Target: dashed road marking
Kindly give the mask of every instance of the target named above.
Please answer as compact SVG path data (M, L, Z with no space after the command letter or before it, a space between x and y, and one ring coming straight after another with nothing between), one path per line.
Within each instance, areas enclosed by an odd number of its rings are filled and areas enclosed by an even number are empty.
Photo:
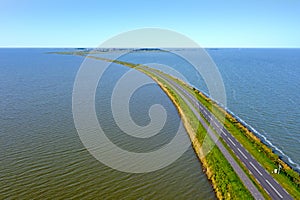
M279 196L281 197L279 198L283 198L283 197L273 186L266 178L266 181L278 195Z
M222 130L223 134L226 136L228 135Z
M266 193L270 196L270 194L265 188Z
M236 146L234 142L228 137L229 141L235 146Z
M254 166L252 162L250 162L250 166L251 164L253 168L262 176L262 173Z
M242 151L238 148L237 148L240 153L242 154L245 159L248 159Z
M201 106L200 106L198 101L193 100L194 104L197 108L199 105L199 109L205 113L210 120L216 120L216 118L211 116L211 113L206 111L206 109L205 109ZM266 181L270 186L278 195L280 198L284 198L283 197L274 187L267 179ZM252 162L250 162L250 163L255 170L262 176L261 172L254 166ZM193 99L191 95L192 94L189 94L185 91L184 91L181 89L190 99ZM237 148L240 153L247 159L248 159L242 151L238 148ZM227 137L234 146L236 146L236 144L228 137ZM224 129L221 129L221 133L222 131L224 135L227 136L227 134L222 130ZM215 123L218 128L220 128L218 124L216 123ZM266 191L268 194L270 193L266 190ZM250 170L249 172L251 174L252 174ZM251 155L249 156L253 158ZM249 153L247 150L246 151ZM239 157L238 154L237 156ZM257 179L256 180L259 182Z
M260 185L261 185L260 181L256 178L255 179L259 184Z

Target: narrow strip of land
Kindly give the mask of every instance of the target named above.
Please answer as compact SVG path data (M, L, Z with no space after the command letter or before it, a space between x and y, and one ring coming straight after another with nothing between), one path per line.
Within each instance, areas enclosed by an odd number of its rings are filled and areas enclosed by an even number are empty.
M241 168L221 142L218 139L218 137L204 120L201 116L199 112L191 105L190 101L195 102L189 95L187 95L186 91L176 83L168 78L164 76L161 74L159 74L155 71L151 70L152 73L161 78L170 84L173 88L189 106L199 121L206 130L210 137L212 139L228 161L243 183L248 189L252 195L255 199L264 199L264 198L248 177ZM204 111L208 114L205 116L210 116L210 114L208 115L209 111Z
M231 115L225 110L218 106L206 96L200 92L171 76L160 71L142 65L83 54L78 55L88 58L111 62L139 70L155 80L167 94L176 106L179 113L183 113L182 118L184 122L187 119L198 120L203 127L196 131L198 135L190 138L193 144L195 139L201 141L202 134L198 134L207 132L216 145L207 157L208 160L200 160L207 164L208 168L214 170L214 176L219 176L217 179L210 179L215 181L214 187L219 188L222 194L217 197L224 198L224 194L229 195L229 200L231 192L226 194L227 186L224 190L224 184L230 184L233 176L240 187L235 187L235 190L231 190L233 195L240 194L236 198L244 194L247 200L252 196L257 199L269 198L276 199L292 199L291 194L298 200L299 194L299 175L295 172L280 159L276 160L276 156L269 147L266 146L250 132ZM284 173L273 176L286 188L284 189L265 169L271 170L274 169L277 160L283 166L282 170ZM226 113L226 119L224 124L218 120L220 116L216 113L212 114L210 106L217 107L218 112L222 112ZM201 145L197 144L197 148L202 149ZM220 175L225 174L226 177L220 178ZM182 104L175 103L178 99ZM235 174L230 168L230 164L234 170ZM161 82L168 82L166 86ZM218 169L228 169L226 171ZM245 187L245 185L250 192L250 194ZM72 52L71 55L77 55ZM180 109L183 105L184 109ZM184 116L187 112L188 116ZM252 181L248 181L250 177ZM206 174L210 177L209 173ZM214 161L218 161L216 164Z
M168 82L171 85L180 91L181 95L183 93L190 101L202 114L206 120L211 122L212 127L231 149L243 164L249 171L257 180L272 199L293 199L286 191L248 152L225 128L213 115L208 109L204 106L192 95L177 83L161 73L157 73L155 70L151 70L151 72ZM221 151L232 166L241 179L245 185L256 199L263 199L262 195L258 191L257 189L246 175L234 160L222 144L221 142L217 141L216 144ZM195 109L192 109L195 114L201 123L206 129L212 138L217 137L212 132L209 127L203 120Z

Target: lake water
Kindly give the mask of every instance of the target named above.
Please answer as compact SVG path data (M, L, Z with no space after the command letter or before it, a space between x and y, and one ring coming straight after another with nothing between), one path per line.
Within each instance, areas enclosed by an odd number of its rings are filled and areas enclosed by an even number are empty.
M227 101L227 108L252 127L263 140L267 144L273 148L275 152L293 167L300 172L300 108L299 104L300 94L300 49L208 49L207 51L217 66L222 76L226 91ZM189 82L204 92L209 93L205 83L195 72L187 62L169 53L159 53L155 52L149 53L141 52L143 53L132 53L120 59L130 62L141 63L161 63L170 66L186 77Z
M0 108L1 112L0 121L0 186L0 199L8 198L35 199L96 199L173 199L177 198L198 199L216 199L212 188L201 168L201 164L197 159L191 147L175 162L169 166L155 172L136 174L122 172L112 169L101 163L89 154L81 142L74 125L72 113L72 90L76 74L83 60L81 57L44 54L49 51L55 51L55 49L0 49ZM137 92L133 99L133 103L140 112L132 112L132 118L142 125L149 122L149 117L145 109L153 102L163 104L168 114L168 119L157 144L157 140L153 140L147 145L137 141L132 141L123 134L119 134L119 129L114 125L109 107L108 97L111 93L111 89L116 80L128 69L121 66L115 66L106 72L99 86L101 91L96 98L96 103L98 118L110 139L128 150L145 151L142 147L153 149L157 145L163 145L171 139L177 129L180 119L174 106L168 98L157 85L149 85Z
M282 156L283 159L300 172L300 108L299 104L300 94L300 49L227 49L219 51L208 51L218 66L224 80L226 88L228 104L229 109L267 138L266 143L272 146L277 153Z
M59 50L57 49L0 49L0 108L1 112L0 121L0 199L7 198L39 199L43 198L56 199L76 198L129 199L214 199L215 197L211 186L203 172L200 164L191 148L175 162L166 168L151 173L135 174L120 172L104 165L91 156L81 143L73 122L72 109L72 90L76 74L83 60L83 57L49 54L44 53ZM296 168L300 165L300 108L298 103L300 96L300 49L220 49L208 51L217 65L223 77L227 95L227 107L259 132L276 148L278 153ZM145 86L133 96L132 105L132 117L139 125L146 125L149 121L148 110L151 105L158 103L163 105L168 114L167 122L158 139L146 143L142 141L132 141L119 131L111 115L109 98L111 94L111 90L116 82L127 69L121 66L115 65L105 73L99 85L101 92L96 95L96 109L98 118L112 141L128 150L144 151L166 143L173 137L180 120L176 110L171 102L158 86L154 85ZM164 62L191 78L191 83L202 90L208 92L202 80L195 79L184 62L178 62L167 54L159 52L127 54L123 59L131 62L142 63Z

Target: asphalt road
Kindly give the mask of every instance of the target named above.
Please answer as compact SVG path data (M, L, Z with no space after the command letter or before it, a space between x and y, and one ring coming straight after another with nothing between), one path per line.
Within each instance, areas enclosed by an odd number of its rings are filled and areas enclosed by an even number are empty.
M212 138L216 143L216 144L221 151L229 162L246 187L247 187L255 199L264 199L263 197L244 172L236 162L231 155L220 141L216 135L211 128L213 128L216 132L223 140L239 159L242 163L249 171L253 175L257 181L264 189L269 196L273 199L285 199L283 200L293 199L286 190L282 188L282 187L248 152L225 128L213 115L208 109L199 102L196 98L183 88L175 82L167 77L152 70L150 71L166 81L176 89L180 96L185 100L187 104L194 104L189 106L194 113L197 117L201 124L206 128L207 132ZM207 124L199 114L199 111L205 119L210 123L211 127L207 125Z

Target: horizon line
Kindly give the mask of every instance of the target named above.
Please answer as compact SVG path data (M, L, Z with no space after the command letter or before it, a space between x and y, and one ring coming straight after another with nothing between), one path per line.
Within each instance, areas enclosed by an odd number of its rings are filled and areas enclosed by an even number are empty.
M66 49L64 48L71 49L77 48L92 49L98 49L96 48L105 49L135 49L131 47L126 48L122 47L91 47L73 46L64 46L66 47L58 46L59 47L51 46L0 46L1 49L5 49L5 48L9 49L10 48L22 49L29 48L27 49L34 48L41 48L39 49L45 48L45 49L49 48ZM253 46L249 47L244 46L240 47L239 46L233 47L225 47L211 46L203 47L199 46L200 48L209 49L299 49L300 47L279 46L262 47L258 46L257 47ZM190 48L188 47L170 47L175 49L178 48ZM155 47L139 47L142 48L150 48L148 49L157 48ZM166 47L156 47L159 48L168 48ZM194 47L189 47L192 48L196 48Z

